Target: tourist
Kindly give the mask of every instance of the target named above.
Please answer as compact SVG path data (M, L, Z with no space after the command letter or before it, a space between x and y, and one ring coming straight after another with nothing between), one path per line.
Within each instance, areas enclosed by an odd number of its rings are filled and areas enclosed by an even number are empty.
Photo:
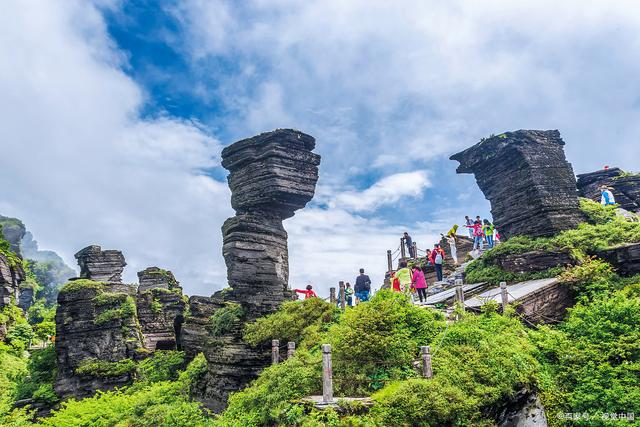
M356 298L356 302L365 302L369 300L371 281L368 275L365 274L365 271L362 267L359 271L359 275L356 279L354 289Z
M468 229L469 236L472 240L474 238L473 233L473 221L468 217L470 216L465 216L465 224Z
M447 234L446 239L449 245L451 256L453 259L456 266L458 265L457 250L457 234L458 226L456 223L452 228Z
M427 285L424 274L420 267L417 265L412 266L412 285L417 291L420 302L423 303L423 297L426 303L427 294L426 293Z
M472 225L474 243L473 244L473 250L482 250L483 248L483 236L482 225L481 221L477 220Z
M305 296L305 300L308 299L312 298L317 297L316 293L313 290L313 289L312 285L307 285L305 290L299 289L297 289L293 290L297 293L304 294Z
M601 186L600 188L601 192L601 204L605 206L610 205L614 205L616 204L615 199L610 187L605 186Z
M347 282L345 286L345 293L346 305L348 306L352 306L353 300L354 291L349 282Z
M401 292L400 283L394 272L392 272L390 278L390 280L392 284L392 290L394 291Z
M434 266L436 274L437 280L438 282L442 281L443 277L443 269L442 271L445 255L445 253L438 243L434 244L434 248L431 252L431 256L430 261Z
M407 266L407 261L401 261L399 265L400 268L396 271L395 276L398 279L401 290L406 293L410 293L412 282L412 275L411 271Z
M491 223L486 219L484 219L484 224L482 229L487 241L488 247L490 249L494 247L494 225Z
M409 256L411 258L415 258L415 254L413 252L413 244L411 236L405 231L403 235L404 242L408 250Z

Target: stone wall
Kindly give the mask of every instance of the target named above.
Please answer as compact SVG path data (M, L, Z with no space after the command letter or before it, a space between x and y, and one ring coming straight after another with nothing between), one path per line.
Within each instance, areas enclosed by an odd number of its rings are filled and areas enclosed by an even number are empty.
M228 180L232 192L231 203L237 214L225 222L222 228L223 238L223 255L226 263L229 288L216 294L206 303L192 299L191 316L184 326L183 346L189 355L202 348L208 363L208 373L201 390L201 400L215 412L224 409L229 394L242 388L270 363L269 348L254 348L243 342L241 324L276 311L283 301L290 299L291 293L288 289L288 263L287 234L282 224L283 220L294 215L295 211L304 207L314 195L320 157L312 152L315 146L314 138L296 130L279 129L237 142L225 148L222 153L222 164L230 173ZM222 324L218 324L218 317L228 319ZM195 337L203 338L204 346Z
M503 237L509 237L515 235L526 235L535 237L553 235L560 231L573 228L583 220L579 207L575 177L570 163L566 160L563 148L564 143L558 131L519 130L514 132L509 132L486 139L466 150L451 156L451 159L460 162L457 173L473 173L480 188L491 204L491 210L495 225Z
M603 259L611 264L621 276L632 276L636 274L640 274L640 243L632 243L593 253L598 257Z
M576 264L576 261L572 258L568 252L531 251L526 253L516 254L505 254L499 255L494 259L493 263L506 271L519 274L543 272L556 267L563 267Z
M600 201L601 197L600 187L604 185L611 187L616 201L623 209L633 212L640 213L640 174L628 174L618 168L610 168L597 171L578 175L577 186L581 196L593 200Z

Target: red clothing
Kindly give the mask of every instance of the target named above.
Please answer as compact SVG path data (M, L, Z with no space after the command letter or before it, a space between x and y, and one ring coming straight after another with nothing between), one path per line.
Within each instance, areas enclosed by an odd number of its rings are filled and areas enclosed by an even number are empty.
M401 292L400 283L399 279L394 276L392 276L392 287L394 291Z
M482 224L480 223L474 223L474 224L470 226L468 225L465 227L472 228L473 230L473 234L475 237L479 237L484 235L482 228Z
M438 253L442 254L441 255L444 262L445 254L444 250L440 247L436 248L434 248L431 252L429 259L430 263L435 265L435 261L436 255Z
M312 290L302 289L297 289L293 290L297 293L300 293L305 295L305 300L310 298L317 297L316 293Z

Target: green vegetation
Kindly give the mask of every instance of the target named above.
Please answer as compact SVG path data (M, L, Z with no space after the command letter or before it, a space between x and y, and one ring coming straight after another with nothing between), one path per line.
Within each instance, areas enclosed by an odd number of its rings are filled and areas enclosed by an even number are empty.
M335 305L318 298L311 298L300 302L292 301L284 303L278 312L272 315L261 318L256 321L245 326L244 339L253 346L269 343L273 339L278 339L283 342L290 341L296 342L299 349L308 344L312 346L317 345L317 340L309 343L303 341L305 337L317 337L319 333L326 331L328 326L337 320L340 312Z
M11 246L9 242L4 239L2 232L2 225L0 225L0 254L5 256L10 266L14 267L23 263L22 259L17 255L11 251Z
M218 336L231 331L235 328L240 326L241 319L244 315L244 310L239 304L231 302L227 302L224 307L217 309L210 318L210 322L208 328L212 335Z
M75 371L79 375L99 377L115 377L132 373L136 370L136 365L134 361L130 359L125 359L121 361L114 362L110 362L93 359L85 359Z
M57 373L56 354L53 345L43 349L33 351L27 363L27 373L19 378L16 384L16 400L32 398L39 402L51 405L57 402L58 398L53 390L53 386Z
M65 293L78 291L83 290L89 290L102 291L104 288L104 283L91 280L87 279L77 279L79 280L74 280L67 283L60 289L59 293L63 294Z
M185 360L184 353L180 351L156 351L152 356L140 362L137 367L138 376L140 380L148 382L154 382L176 380L179 370L185 366Z
M117 306L106 310L102 312L95 318L94 323L96 325L101 325L114 320L120 319L126 322L130 321L136 314L136 306L134 298L132 296L125 294L113 294L107 295L107 293L102 293L95 298L101 298L106 295L106 296L99 305L105 305L120 304Z
M603 224L613 220L616 216L617 205L602 205L602 204L587 198L580 198L579 201L580 205L580 209L587 219L590 224Z

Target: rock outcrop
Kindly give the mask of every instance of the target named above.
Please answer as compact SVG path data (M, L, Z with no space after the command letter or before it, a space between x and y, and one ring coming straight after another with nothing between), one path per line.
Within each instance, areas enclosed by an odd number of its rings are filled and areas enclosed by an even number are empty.
M452 156L451 159L460 162L457 173L473 173L480 188L491 204L492 215L496 226L502 236L525 235L536 237L553 235L560 231L573 228L583 220L579 207L575 177L570 163L566 160L563 148L565 144L557 130L542 131L536 130L520 130L513 132L509 132L483 140L474 146Z
M126 264L123 254L119 251L115 250L107 250L103 251L100 246L93 245L85 248L74 255L77 260L80 268L80 277L102 282L113 282L118 283L122 281L122 273Z
M16 218L7 217L0 215L0 225L4 239L10 243L10 250L21 257L21 249L20 244L26 233L26 228L22 221Z
M180 347L180 334L186 306L186 297L183 296L181 287L171 272L157 267L150 267L138 273L140 283L136 300L138 318L144 340L144 346L148 351L163 350L173 350Z
M19 299L19 289L20 285L25 279L25 273L21 263L17 262L12 254L8 255L0 252L0 308L8 305L12 302L17 303Z
M214 412L224 409L229 394L245 386L269 363L269 348L252 348L243 342L241 323L272 313L291 295L288 289L288 262L287 235L282 222L312 199L318 177L319 155L311 153L315 146L315 138L295 130L280 129L237 142L225 148L222 153L222 165L231 172L227 180L232 192L231 203L237 214L225 222L222 228L223 238L223 250L230 289L217 293L203 312L214 309L206 328L212 339L204 352L209 367L202 399ZM192 342L191 333L200 331L205 319L198 320L194 317L185 327L185 343Z
M54 390L63 398L72 397L81 398L92 395L97 389L106 390L127 384L131 379L134 366L132 360L141 354L142 338L136 314L135 287L119 282L125 259L119 251L101 251L99 246L89 246L76 254L81 270L81 278L70 281L59 291L56 318L56 348L58 367L58 374ZM118 279L118 281L104 281L105 278Z
M640 213L640 174L629 174L616 167L578 175L577 186L581 196L587 198L600 201L601 195L600 187L604 185L610 187L616 201L623 209L633 212Z
M509 272L521 274L542 272L554 268L575 265L576 261L572 258L568 252L532 251L518 254L501 254L495 257L492 263Z
M32 306L35 301L35 288L28 282L26 282L19 287L19 294L17 302L17 305L25 312Z
M595 252L594 255L610 263L621 276L632 276L640 273L640 243L632 243L605 250Z

